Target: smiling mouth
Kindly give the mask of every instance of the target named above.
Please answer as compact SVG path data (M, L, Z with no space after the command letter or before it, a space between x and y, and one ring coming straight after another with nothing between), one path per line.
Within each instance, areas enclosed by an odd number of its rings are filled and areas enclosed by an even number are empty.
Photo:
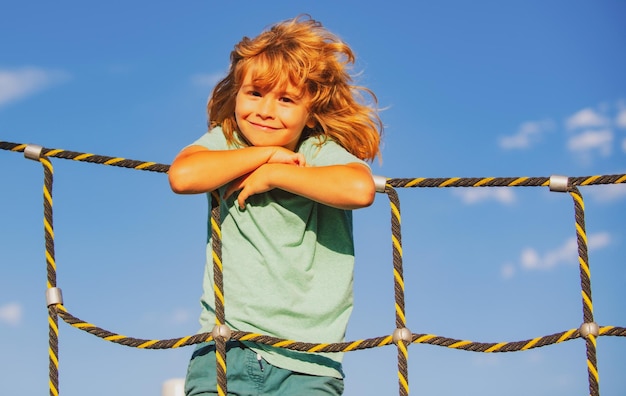
M256 123L252 122L249 122L252 126L258 129L269 131L277 130L278 128L266 125Z

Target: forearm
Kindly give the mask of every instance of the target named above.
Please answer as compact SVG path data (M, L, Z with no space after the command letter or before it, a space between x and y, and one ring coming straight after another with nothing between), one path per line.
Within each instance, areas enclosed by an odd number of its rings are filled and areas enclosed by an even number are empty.
M329 206L345 209L356 209L371 205L375 197L375 187L370 170L362 164L353 164L317 167L298 167L280 164L265 165L270 167L270 186L294 193Z
M191 194L212 191L237 178L250 172L267 163L273 152L271 147L250 147L237 150L219 151L214 151L198 146L191 146L181 152L171 164L168 174L169 181L173 191L180 194Z

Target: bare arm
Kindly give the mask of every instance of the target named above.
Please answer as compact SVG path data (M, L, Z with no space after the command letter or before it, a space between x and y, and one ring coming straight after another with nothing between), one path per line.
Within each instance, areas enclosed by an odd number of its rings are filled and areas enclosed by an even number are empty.
M357 163L317 167L298 167L286 164L275 163L264 165L231 183L226 192L226 197L238 190L241 190L238 197L238 203L243 209L246 200L249 196L277 188L297 194L327 205L343 209L356 209L371 205L375 197L375 187L370 170L365 165Z
M356 163L318 167L305 167L305 161L303 156L280 147L250 147L236 150L220 151L209 150L202 146L190 146L179 153L172 163L168 175L171 187L174 192L182 194L202 193L214 190L226 184L231 183L226 192L226 198L239 189L238 203L243 209L247 197L277 188L297 194L327 205L344 209L355 209L371 205L375 196L375 187L370 171L366 166Z
M279 163L300 166L305 165L303 156L280 147L249 147L236 150L220 151L214 151L201 146L190 146L181 151L171 164L168 174L170 185L173 191L180 194L191 194L212 191L236 179L253 171L262 165L269 163Z

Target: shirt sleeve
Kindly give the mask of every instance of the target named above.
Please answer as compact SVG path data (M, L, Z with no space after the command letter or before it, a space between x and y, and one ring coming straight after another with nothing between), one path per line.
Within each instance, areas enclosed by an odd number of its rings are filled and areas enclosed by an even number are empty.
M231 148L228 144L225 137L222 129L218 126L210 130L195 141L190 145L197 145L205 147L211 150L227 150Z

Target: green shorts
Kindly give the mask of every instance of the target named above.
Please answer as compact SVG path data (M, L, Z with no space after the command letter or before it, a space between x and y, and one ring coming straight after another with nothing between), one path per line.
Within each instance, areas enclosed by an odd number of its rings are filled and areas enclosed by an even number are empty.
M227 343L226 361L227 365L227 381L228 395L247 396L257 395L288 396L296 395L327 396L340 396L343 392L344 384L342 379L330 377L317 376L299 373L273 366L261 358L253 351L237 341ZM215 345L211 343L204 343L197 346L191 358L188 369L185 386L185 396L212 395L217 394Z

